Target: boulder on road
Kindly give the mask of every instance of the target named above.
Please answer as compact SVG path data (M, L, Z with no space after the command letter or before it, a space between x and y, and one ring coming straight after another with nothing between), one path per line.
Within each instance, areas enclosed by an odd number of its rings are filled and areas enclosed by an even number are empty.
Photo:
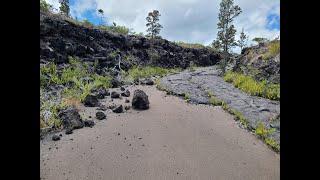
M135 110L136 109L144 110L149 108L149 102L148 97L144 91L138 89L134 91L134 93L132 101L132 106Z

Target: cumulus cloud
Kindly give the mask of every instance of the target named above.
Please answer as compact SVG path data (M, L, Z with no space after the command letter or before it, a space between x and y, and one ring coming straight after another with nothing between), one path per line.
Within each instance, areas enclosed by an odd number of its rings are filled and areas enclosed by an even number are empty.
M70 0L71 6L71 14L73 17L84 18L85 12L95 10L93 12L97 13L95 9L104 9L105 21L109 24L115 22L120 25L124 25L132 29L136 32L141 32L145 33L146 16L148 12L154 9L159 10L161 15L160 22L163 26L160 36L172 41L183 41L191 43L201 43L207 45L211 43L216 38L217 30L217 18L219 10L219 6L220 0L135 0ZM235 3L241 7L243 12L235 19L234 23L239 33L243 27L250 38L258 37L273 38L279 35L279 28L270 29L266 27L270 21L268 21L268 15L273 14L280 16L280 0L235 0ZM58 0L46 0L49 2L58 2Z

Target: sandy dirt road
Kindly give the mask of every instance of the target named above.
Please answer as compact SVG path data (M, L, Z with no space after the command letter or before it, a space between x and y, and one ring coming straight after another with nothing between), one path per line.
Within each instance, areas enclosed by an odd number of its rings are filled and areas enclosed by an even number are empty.
M144 90L150 98L150 109L145 111L130 110L123 114L107 113L107 120L100 121L96 120L96 125L92 128L85 128L76 130L70 135L63 135L60 141L40 140L41 155L40 153L41 179L56 180L100 180L169 180L173 179L202 180L269 180L280 179L280 155L274 152L254 136L245 130L238 127L232 116L224 112L221 108L204 105L195 105L186 103L183 99L172 96L167 96L165 92L159 91L153 86L138 86L128 88L132 91L137 88ZM94 118L95 109L88 109L84 116L90 115Z

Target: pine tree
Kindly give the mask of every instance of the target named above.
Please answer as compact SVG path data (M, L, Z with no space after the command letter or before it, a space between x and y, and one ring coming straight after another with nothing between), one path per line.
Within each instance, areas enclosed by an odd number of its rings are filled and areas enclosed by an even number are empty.
M59 0L60 4L60 8L59 6L60 12L64 14L68 17L70 16L70 13L69 0Z
M149 28L147 28L148 36L152 38L153 40L156 37L158 37L158 33L159 34L162 27L162 25L160 25L158 21L159 21L159 17L161 16L158 10L154 10L151 12L149 12L147 17L146 18L147 22L146 26Z
M103 18L104 14L104 11L101 9L99 9L98 12L100 14L101 18L100 24L102 25Z
M243 48L246 47L247 43L248 36L244 33L244 30L243 27L240 35L240 39L238 41L238 45L240 48L242 53Z
M211 45L212 47L213 48L217 51L221 51L222 50L222 46L220 42L221 41L215 40L214 40Z
M224 56L222 61L221 63L222 73L225 73L226 67L230 57L229 50L233 47L237 45L235 38L236 30L233 24L233 20L242 12L240 7L238 5L234 5L234 0L222 0L220 4L219 14L218 17L219 21L217 25L218 26L217 41L221 44Z

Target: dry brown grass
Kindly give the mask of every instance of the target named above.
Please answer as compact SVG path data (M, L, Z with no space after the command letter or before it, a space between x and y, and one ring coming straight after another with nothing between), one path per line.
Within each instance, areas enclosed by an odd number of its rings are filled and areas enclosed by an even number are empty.
M40 115L40 128L44 128L48 126L47 125L44 121L42 117Z
M69 98L63 98L62 102L64 106L71 106L78 110L80 109L81 103L79 99L71 97L67 97Z

